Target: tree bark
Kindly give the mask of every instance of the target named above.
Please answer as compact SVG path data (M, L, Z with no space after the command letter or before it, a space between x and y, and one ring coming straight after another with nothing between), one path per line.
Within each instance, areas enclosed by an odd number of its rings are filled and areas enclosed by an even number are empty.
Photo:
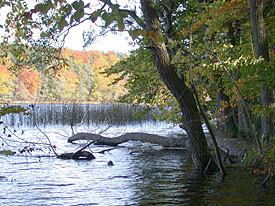
M175 97L179 103L181 108L183 120L184 127L190 139L192 151L192 157L193 161L196 166L200 171L204 171L206 169L211 157L203 130L201 125L201 121L196 103L193 95L191 90L187 86L177 75L171 63L167 49L163 41L163 37L155 5L153 0L141 0L141 5L146 24L146 30L154 32L157 38L152 40L152 49L155 60L156 65L161 78L165 84Z
M260 57L264 58L265 61L269 61L269 54L267 37L267 33L265 27L263 14L264 8L264 1L262 0L250 0L250 18L252 26L253 33L254 39L254 43L256 55L256 58L260 58ZM274 135L272 119L274 119L274 113L267 116L262 116L261 120L262 124L262 134L263 138L269 139L270 137ZM261 90L261 103L263 107L271 107L274 102L273 91L264 84L266 83L262 83Z

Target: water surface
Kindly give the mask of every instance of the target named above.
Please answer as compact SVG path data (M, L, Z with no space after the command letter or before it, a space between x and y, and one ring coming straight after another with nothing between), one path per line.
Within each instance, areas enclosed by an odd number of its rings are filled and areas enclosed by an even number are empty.
M206 176L198 174L195 169L188 151L180 149L167 149L153 144L136 142L129 142L119 145L121 146L103 154L98 152L112 147L94 145L89 148L96 155L96 160L88 161L62 160L52 157L32 157L37 154L52 154L46 146L33 146L44 150L32 152L33 156L27 152L13 156L0 156L1 169L0 174L0 205L105 205L209 205L271 205L275 200L275 191L274 180L269 181L264 189L260 183L261 179L254 178L251 174L229 169L227 177L222 180L219 174ZM59 153L75 151L84 145L67 143L67 138L72 132L71 122L67 120L61 121L66 115L60 111L65 109L58 105L58 107L51 106L55 110L41 109L27 118L20 116L7 117L5 124L1 125L0 132L6 125L10 124L5 134L1 133L1 137L7 138L9 133L14 140L25 139L38 142L47 142L45 135L49 137ZM89 120L73 121L73 132L88 131L98 133L108 128L102 135L113 137L128 132L145 132L167 136L180 137L184 133L178 126L157 121L149 115L144 119L137 119L131 111L123 113L122 108L117 115L109 110L108 114L114 122L98 119L100 112ZM26 145L15 141L12 146L7 144L1 139L1 149L12 148L16 151ZM51 118L43 116L50 113L57 113L55 117ZM74 107L78 110L77 114L80 118L88 110L81 114L81 109ZM114 162L114 166L106 165L109 160ZM125 119L125 115L132 114L131 118ZM44 134L39 131L34 125L38 125ZM72 111L67 105L67 111ZM82 105L82 109L89 106ZM71 118L73 114L67 116Z

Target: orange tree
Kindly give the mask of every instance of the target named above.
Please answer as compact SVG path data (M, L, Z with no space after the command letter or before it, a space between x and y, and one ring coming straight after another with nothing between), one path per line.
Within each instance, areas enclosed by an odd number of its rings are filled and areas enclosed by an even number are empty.
M27 91L32 100L33 99L37 96L37 91L39 87L40 81L39 72L33 69L34 68L28 68L26 67L22 69L18 77L19 79L23 84Z

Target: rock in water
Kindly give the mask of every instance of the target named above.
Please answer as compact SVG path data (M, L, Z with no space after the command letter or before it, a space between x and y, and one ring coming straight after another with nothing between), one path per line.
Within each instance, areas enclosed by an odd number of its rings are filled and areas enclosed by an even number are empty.
M111 161L110 161L106 164L109 166L114 166L114 163Z

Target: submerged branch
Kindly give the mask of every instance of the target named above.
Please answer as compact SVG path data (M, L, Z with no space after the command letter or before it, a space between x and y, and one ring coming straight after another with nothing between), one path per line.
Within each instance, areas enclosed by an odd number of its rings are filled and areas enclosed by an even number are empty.
M52 150L57 157L58 155L55 150L54 146L52 144L50 138L44 133L46 132L43 132L36 124L37 129L45 136L49 143L49 145Z

